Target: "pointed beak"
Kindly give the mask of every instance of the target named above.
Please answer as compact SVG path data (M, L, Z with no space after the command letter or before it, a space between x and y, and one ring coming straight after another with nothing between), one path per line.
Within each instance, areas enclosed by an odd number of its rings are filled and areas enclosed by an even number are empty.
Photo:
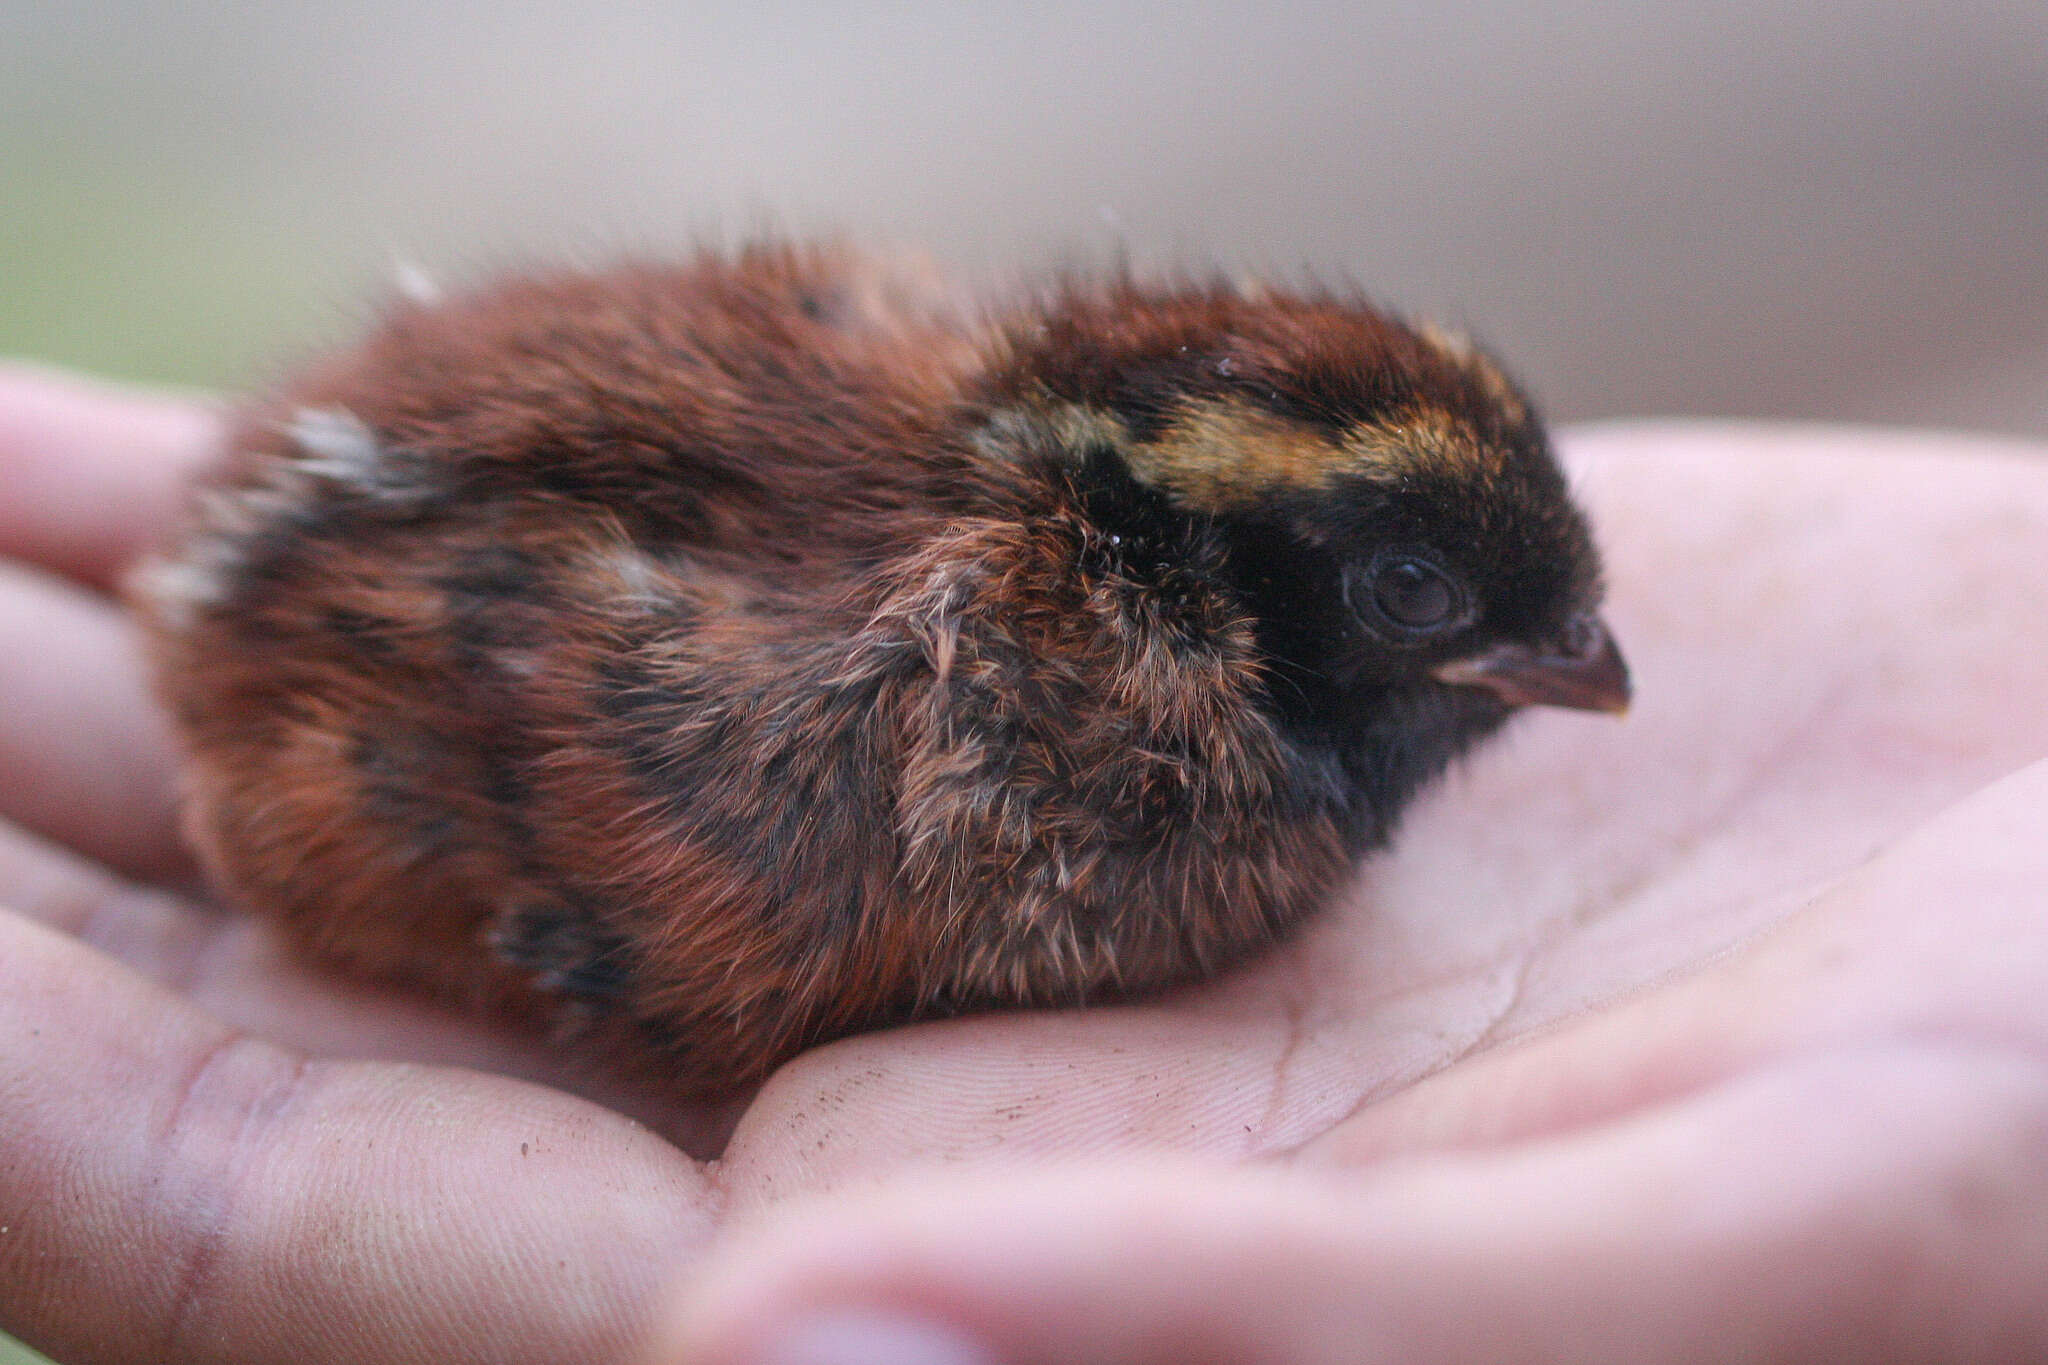
M1513 642L1496 645L1479 654L1435 666L1431 674L1441 682L1486 689L1511 706L1546 705L1623 714L1631 702L1631 685L1627 667L1604 622L1587 615L1576 620L1565 643L1540 647Z

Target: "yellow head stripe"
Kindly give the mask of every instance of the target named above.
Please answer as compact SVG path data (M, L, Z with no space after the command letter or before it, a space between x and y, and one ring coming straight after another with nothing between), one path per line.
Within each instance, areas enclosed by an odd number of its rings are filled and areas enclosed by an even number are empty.
M1423 469L1442 472L1474 467L1489 456L1486 447L1465 423L1437 409L1414 410L1383 422L1355 427L1340 438L1245 404L1211 401L1187 405L1155 440L1123 449L1135 476L1174 495L1183 505L1218 512L1246 504L1277 489L1317 491L1346 476L1389 481Z
M1127 461L1137 478L1173 493L1186 505L1217 510L1241 504L1275 487L1313 489L1325 486L1348 462L1343 452L1320 432L1244 404L1212 401L1186 405L1156 439L1127 449Z

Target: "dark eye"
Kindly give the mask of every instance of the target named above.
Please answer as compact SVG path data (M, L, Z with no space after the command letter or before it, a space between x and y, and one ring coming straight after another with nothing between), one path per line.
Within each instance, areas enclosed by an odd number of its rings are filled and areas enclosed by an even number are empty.
M1427 560L1410 555L1390 555L1375 563L1364 585L1372 608L1386 621L1402 632L1429 633L1457 622L1463 614L1463 595L1457 585L1445 572Z

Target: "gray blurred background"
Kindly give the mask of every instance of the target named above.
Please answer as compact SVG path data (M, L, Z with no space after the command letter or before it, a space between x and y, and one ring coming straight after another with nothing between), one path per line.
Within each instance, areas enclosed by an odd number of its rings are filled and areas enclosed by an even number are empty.
M768 224L921 245L969 275L997 281L1052 262L1105 259L1349 277L1388 301L1469 327L1506 354L1560 418L1681 413L1847 418L2048 432L2048 4L1819 0L1521 6L1246 4L821 5L613 6L378 0L332 5L0 0L0 350L130 376L212 385L247 383L358 323L399 259L454 278L517 260L675 247Z

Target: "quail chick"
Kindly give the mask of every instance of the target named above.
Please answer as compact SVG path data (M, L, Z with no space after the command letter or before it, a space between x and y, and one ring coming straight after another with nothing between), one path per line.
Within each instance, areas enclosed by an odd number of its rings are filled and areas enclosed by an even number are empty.
M1070 278L1007 310L968 313L846 250L767 245L684 263L512 279L445 303L400 305L370 337L246 415L183 540L140 584L162 688L189 751L187 829L218 884L325 960L489 1007L585 1021L649 1043L678 1091L703 1094L754 1081L806 1045L918 1016L1108 999L1200 978L1260 951L1324 902L1430 778L1523 705L1621 710L1628 676L1600 617L1597 552L1529 404L1486 356L1346 296Z

